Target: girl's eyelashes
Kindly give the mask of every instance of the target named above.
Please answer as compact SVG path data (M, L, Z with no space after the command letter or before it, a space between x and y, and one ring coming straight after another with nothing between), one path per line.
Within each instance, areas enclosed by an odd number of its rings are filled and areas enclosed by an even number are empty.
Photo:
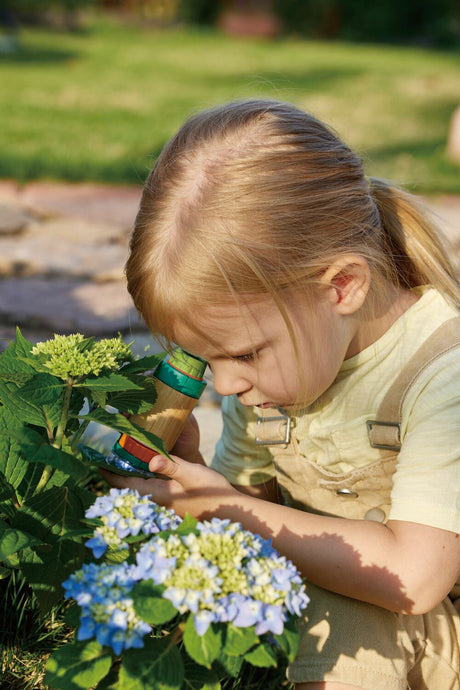
M252 351L241 355L236 356L232 358L235 361L245 362L252 361L255 359L257 353Z

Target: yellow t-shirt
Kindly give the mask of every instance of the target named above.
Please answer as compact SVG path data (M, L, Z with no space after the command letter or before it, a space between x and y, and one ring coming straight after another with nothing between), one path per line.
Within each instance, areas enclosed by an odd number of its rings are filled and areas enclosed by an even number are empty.
M344 473L379 460L380 450L370 447L365 420L374 418L385 394L397 374L420 346L442 323L458 315L458 311L433 288L422 288L419 300L399 318L380 339L352 358L345 360L334 383L315 403L294 418L293 430L302 454L310 461L333 473ZM406 520L456 532L460 530L460 352L458 348L443 355L426 368L411 388L404 402L401 429L402 444L393 481L389 519ZM223 400L224 426L222 436L217 445L212 467L226 476L232 483L245 486L263 483L276 475L269 446L255 446L256 424L259 415L270 416L270 411L244 407L232 396Z

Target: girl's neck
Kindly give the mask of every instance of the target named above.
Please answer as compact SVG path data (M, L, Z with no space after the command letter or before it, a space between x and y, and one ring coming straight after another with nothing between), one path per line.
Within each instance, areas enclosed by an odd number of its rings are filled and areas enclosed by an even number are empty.
M354 336L351 341L345 358L349 358L357 354L381 338L398 319L411 307L418 301L420 294L406 289L392 287L384 306L377 310L376 315L372 319L360 321Z

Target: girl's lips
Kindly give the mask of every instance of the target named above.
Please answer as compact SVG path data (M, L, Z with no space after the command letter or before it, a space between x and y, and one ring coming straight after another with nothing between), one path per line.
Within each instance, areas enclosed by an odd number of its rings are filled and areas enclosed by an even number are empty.
M264 403L263 403L256 405L256 407L264 409L277 407L277 405L275 403L271 402L266 402Z

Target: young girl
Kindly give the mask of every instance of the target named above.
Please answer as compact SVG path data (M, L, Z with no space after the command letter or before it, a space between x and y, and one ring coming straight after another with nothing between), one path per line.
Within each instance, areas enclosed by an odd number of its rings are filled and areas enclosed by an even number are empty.
M449 690L459 689L459 617L449 596L460 571L459 506L459 285L436 231L418 209L411 196L386 183L365 177L360 159L322 123L290 104L257 100L229 103L192 117L164 148L146 184L127 262L128 287L136 306L153 332L208 361L217 392L223 395L224 430L211 469L202 464L197 430L191 421L174 450L174 462L161 456L152 457L150 469L170 478L146 480L110 476L110 484L135 488L184 516L229 518L266 537L305 574L311 599L303 625L300 651L287 673L298 689Z

